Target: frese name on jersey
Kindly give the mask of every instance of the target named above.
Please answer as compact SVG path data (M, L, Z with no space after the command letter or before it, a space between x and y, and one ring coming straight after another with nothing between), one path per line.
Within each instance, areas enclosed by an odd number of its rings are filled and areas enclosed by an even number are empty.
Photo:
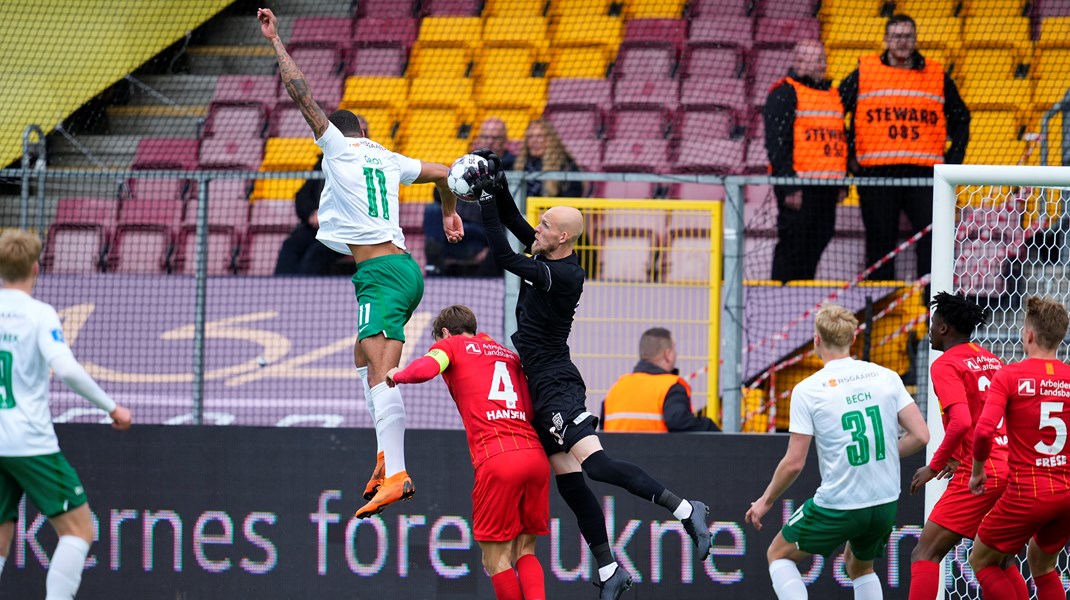
M1067 464L1067 457L1064 455L1051 456L1053 457L1035 459L1037 467L1055 467L1062 466Z
M498 410L487 411L486 416L487 420L490 421L502 419L514 419L527 421L526 412L521 410L500 409Z
M1053 396L1057 397L1070 398L1070 382L1062 380L1055 380L1041 379L1039 394L1042 396Z

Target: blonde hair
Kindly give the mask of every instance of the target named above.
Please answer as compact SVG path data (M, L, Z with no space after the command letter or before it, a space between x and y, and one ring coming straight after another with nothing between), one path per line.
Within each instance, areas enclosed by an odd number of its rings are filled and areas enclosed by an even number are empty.
M542 171L569 171L569 162L574 162L573 158L566 148L554 126L549 121L542 119L530 121L528 131L533 126L541 127L546 139L546 147L542 160ZM529 156L528 137L526 132L525 137L517 157L514 170L523 171ZM562 181L552 180L543 181L544 196L557 197L561 190Z
M826 304L818 311L815 321L815 328L824 343L829 346L842 349L846 349L851 346L858 323L853 313L845 307L833 304Z
M24 230L9 230L0 235L0 277L6 282L16 283L28 280L33 275L32 267L39 259L42 249L42 244L38 237Z
M1065 307L1054 299L1033 296L1026 299L1026 310L1025 325L1035 332L1037 344L1047 350L1053 350L1059 347L1066 335L1070 322L1070 318Z

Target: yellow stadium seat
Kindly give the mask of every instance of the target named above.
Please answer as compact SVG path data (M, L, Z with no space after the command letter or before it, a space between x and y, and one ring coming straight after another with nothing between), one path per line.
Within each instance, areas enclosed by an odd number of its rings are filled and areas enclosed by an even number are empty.
M546 78L533 78L529 77L513 80L487 79L482 82L477 93L477 101L480 106L491 106L522 108L535 108L540 114L546 102L548 81Z
M687 0L626 0L624 4L624 14L626 18L631 19L643 18L671 19L681 18Z
M962 44L961 25L961 20L952 16L930 16L916 18L917 28L917 47L922 50L933 49L957 49Z
M475 63L474 75L483 79L502 80L508 80L531 77L533 64L539 60L540 52L534 48L526 47L484 47Z
M478 124L489 118L494 117L502 120L506 126L506 130L512 139L522 139L530 121L538 119L541 112L533 109L519 108L506 108L490 106L491 107L480 107L474 122ZM472 140L478 135L478 131L473 131Z
M544 16L547 7L548 0L486 0L483 12L484 17L513 17Z
M885 3L880 0L825 0L820 3L819 16L823 17L827 23L828 19L855 18L867 19L879 17Z
M263 172L294 171L312 171L321 153L320 149L311 138L269 138L265 144L264 157L259 170ZM292 200L305 181L301 179L277 179L273 180L256 180L251 197L252 201L269 199Z
M403 147L411 143L415 139L429 138L434 139L456 139L462 124L468 122L463 113L456 109L444 108L418 108L411 110L400 123L398 134L398 145Z
M344 92L340 108L364 107L403 108L407 103L409 84L409 79L402 77L358 77L354 76L346 79Z
M468 76L472 65L471 53L467 47L447 47L423 46L419 42L413 47L407 73L408 77L435 78L443 79L462 78Z
M397 118L394 109L383 107L372 107L355 103L347 103L344 99L339 108L350 110L364 117L368 124L368 136L388 148L393 146L394 131Z
M1033 106L1038 109L1043 110L1051 109L1055 104L1061 101L1067 94L1070 83L1064 78L1042 78L1036 81L1036 86L1033 99Z
M478 47L481 43L483 21L478 17L443 16L441 17L426 17L421 20L417 42L425 45Z
M1070 48L1070 16L1064 17L1050 17L1044 18L1041 24L1040 38L1038 42L1038 48Z
M611 47L615 50L620 44L623 33L623 23L619 18L606 16L562 16L552 31L552 45L556 47L601 45Z
M1026 151L1026 142L1017 140L975 140L972 135L963 164L1012 165L1019 164Z
M448 165L461 156L468 152L469 140L452 137L437 137L430 135L420 135L407 140L401 152L406 155L423 161L440 163Z
M1026 78L986 79L976 79L970 78L964 80L961 91L964 102L971 110L992 109L1002 109L1023 110L1029 107L1033 94L1033 81Z
M1015 76L1020 60L1016 52L1007 48L994 49L990 48L974 48L961 53L955 64L954 74L958 79L967 78L1000 79Z
M1063 138L1062 133L1062 113L1056 113L1054 117L1049 121L1048 140L1048 160L1046 164L1049 166L1062 166L1062 160L1061 151ZM1040 132L1039 118L1035 131Z
M1013 48L1023 54L1031 48L1030 22L1028 17L1000 17L977 16L965 18L963 42L966 48Z
M483 34L483 47L498 46L530 46L538 48L545 48L549 45L548 28L548 19L540 16L507 16L505 17L490 17L485 20Z
M1024 15L1029 0L964 0L959 16L974 17L978 16L989 17L1019 17Z
M434 185L428 184L419 184L417 185L402 185L399 190L399 202L406 203L426 203L434 201Z
M861 47L881 43L884 37L886 19L879 17L849 16L839 16L828 21L823 29L823 38L827 48Z
M1038 78L1045 79L1067 79L1067 72L1070 71L1070 49L1047 48L1043 50L1038 50L1031 69L1031 75Z
M1023 129L1022 121L1017 111L1008 110L1004 111L976 110L971 113L970 136L970 145L977 141L1018 141L1022 137Z
M896 0L895 5L896 13L909 15L917 21L920 29L921 20L933 17L953 17L959 4L958 0Z
M416 108L465 108L474 105L473 79L462 78L450 79L441 79L433 77L418 77L411 80L409 99L409 106Z
M608 48L600 46L590 46L592 47L552 48L548 74L550 77L565 78L594 78L601 79L605 78L609 65L613 60L615 52Z
M845 77L858 68L859 58L862 54L871 53L873 49L869 49L865 52L860 52L859 49L851 48L845 49L833 49L828 51L827 70L827 77L833 81L834 85L838 85Z
M590 16L604 16L608 15L613 0L551 0L550 5L550 14L555 17Z

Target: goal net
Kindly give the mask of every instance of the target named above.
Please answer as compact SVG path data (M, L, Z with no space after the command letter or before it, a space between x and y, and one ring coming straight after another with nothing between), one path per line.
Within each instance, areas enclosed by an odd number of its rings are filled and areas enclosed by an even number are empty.
M1070 197L1070 167L946 166L937 166L934 187L934 213L932 291L960 291L988 309L988 324L978 329L976 340L1007 363L1025 358L1019 338L1024 316L1024 299L1033 295L1051 297L1070 307L1070 255L1064 245L1070 224L1067 202ZM979 585L968 561L972 541L966 540L953 550L944 561L945 598L981 598ZM928 415L932 438L929 457L943 438L938 404L930 386ZM1070 554L1064 552L1059 561L1065 587L1070 575ZM927 513L941 493L935 487L927 491ZM1060 347L1060 359L1068 359L1068 345ZM1019 558L1028 583L1029 575L1022 553Z

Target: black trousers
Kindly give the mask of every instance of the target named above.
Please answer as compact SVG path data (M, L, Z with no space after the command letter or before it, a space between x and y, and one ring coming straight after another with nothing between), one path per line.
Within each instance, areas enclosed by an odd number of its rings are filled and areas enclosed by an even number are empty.
M775 247L772 265L772 279L782 281L814 279L819 261L835 230L835 219L839 188L832 186L802 186L802 204L798 210L785 206L785 195L780 187L775 188L778 210L777 223L778 241Z
M333 251L316 239L317 230L305 224L299 224L284 242L280 250L274 275L327 275L331 273L334 266L342 255Z
M905 213L911 225L911 235L932 224L933 214L932 188L926 187L872 187L864 186L858 188L862 220L865 230L866 263L868 267L893 250L898 244L900 212ZM931 234L926 234L915 245L917 261L916 278L928 274L931 269ZM895 260L891 259L867 278L873 280L895 280Z

